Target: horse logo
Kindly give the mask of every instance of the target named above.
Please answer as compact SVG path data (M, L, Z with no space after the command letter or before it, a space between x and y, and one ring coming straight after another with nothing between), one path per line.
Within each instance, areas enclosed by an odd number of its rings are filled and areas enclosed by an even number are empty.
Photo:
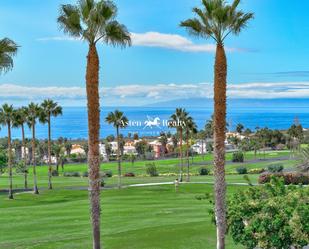
M143 129L146 129L144 128L148 127L152 129L154 127L161 129L160 124L160 118L158 117L154 118L154 119L148 116L147 117L148 121L147 119L144 123L145 125Z

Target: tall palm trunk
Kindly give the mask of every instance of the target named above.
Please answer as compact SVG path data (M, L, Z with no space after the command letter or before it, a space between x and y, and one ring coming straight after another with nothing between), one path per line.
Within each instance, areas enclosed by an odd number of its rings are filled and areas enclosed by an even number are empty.
M89 149L88 156L89 178L89 195L91 206L91 215L93 234L93 249L100 249L100 177L99 173L100 169L99 142L100 118L99 93L99 59L95 45L96 44L90 44L87 59L86 84L87 95L88 117L88 145Z
M52 189L52 174L51 157L51 129L50 114L48 114L48 122L47 120L48 126L48 188L51 189Z
M35 149L35 125L33 122L32 127L32 156L33 172L34 188L34 194L39 194L37 183L36 166Z
M9 177L9 193L8 197L9 199L13 199L13 192L12 175L12 154L11 137L11 123L9 122L7 123L8 129L8 159Z
M118 169L118 188L120 189L122 184L121 182L122 174L121 165L120 150L119 132L119 128L118 125L116 129L117 135L117 153Z
M27 172L27 159L26 152L27 154L26 150L25 137L24 124L21 125L22 135L22 145L23 149L22 154L23 154L22 159L24 163L24 189L26 190L28 189Z
M204 162L204 140L202 138L202 152L201 150L202 155L202 159Z
M217 231L217 249L225 249L226 217L225 197L226 193L225 172L225 143L226 111L226 86L227 66L226 57L224 49L223 44L217 44L216 53L215 65L214 94L214 161L215 191L215 211Z
M183 178L183 161L182 148L183 136L182 132L183 132L181 127L179 128L180 136L179 152L180 164L180 172L179 181L182 182Z
M190 182L190 166L189 151L189 130L186 130L186 148L187 146L186 150L187 164L187 177L186 181L189 182Z

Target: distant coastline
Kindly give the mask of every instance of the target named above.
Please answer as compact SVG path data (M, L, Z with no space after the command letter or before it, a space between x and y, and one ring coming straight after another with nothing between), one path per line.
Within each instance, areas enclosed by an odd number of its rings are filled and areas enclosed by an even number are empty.
M250 100L246 100L243 99L234 101L229 100L227 116L227 120L232 131L238 123L242 123L245 127L253 130L257 127L265 127L282 130L288 129L296 120L305 128L309 128L309 99L302 99ZM115 133L115 129L111 126L106 124L104 120L108 112L118 109L124 112L129 119L143 123L147 120L147 115L151 118L159 117L161 121L169 119L170 115L174 112L176 107L185 107L197 123L199 129L204 128L205 123L211 116L213 112L212 104L212 100L208 99L203 99L202 103L198 105L201 99L197 99L189 101L170 101L175 105L169 107L163 103L154 106L132 107L113 107L101 106L101 136L102 138ZM75 139L87 139L87 114L86 107L63 107L63 116L57 117L52 123L53 138L64 137ZM130 126L120 132L125 135L137 133L141 136L157 136L162 131L175 131L166 127L160 129L156 128L151 129L140 126ZM37 138L42 139L46 138L47 127L38 123L37 130ZM20 138L21 135L19 130L13 129L12 134L14 138ZM5 137L7 133L4 127L0 132L0 137ZM26 136L30 137L30 131L26 128Z

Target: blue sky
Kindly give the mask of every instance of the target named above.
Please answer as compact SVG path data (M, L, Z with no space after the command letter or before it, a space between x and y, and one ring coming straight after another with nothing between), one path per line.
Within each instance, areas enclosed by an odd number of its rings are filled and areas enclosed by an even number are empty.
M191 7L200 6L200 0L116 0L119 11L118 20L126 25L134 35L133 46L126 49L113 48L99 45L101 64L100 74L102 91L108 105L119 103L133 105L145 104L155 101L165 101L171 98L183 98L212 96L213 66L214 55L212 47L213 41L196 39L188 35L185 30L179 27L179 22L192 16ZM241 33L239 37L230 37L226 42L228 53L228 82L231 87L229 96L240 97L309 97L309 68L308 64L309 46L309 17L307 13L309 1L305 0L295 1L292 6L290 0L242 0L241 8L255 13L255 19L251 21L248 28ZM79 41L68 41L58 27L56 21L60 4L75 3L75 0L1 0L0 5L0 17L1 37L9 37L17 42L21 47L15 62L14 70L0 77L0 102L9 101L19 103L38 98L44 92L68 105L78 105L80 100L84 95L84 79L87 45Z

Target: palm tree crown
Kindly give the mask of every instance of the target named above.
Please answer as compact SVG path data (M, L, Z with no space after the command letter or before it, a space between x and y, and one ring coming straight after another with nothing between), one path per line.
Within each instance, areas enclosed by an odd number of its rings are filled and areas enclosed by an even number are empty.
M16 110L14 119L13 123L13 127L17 128L20 127L27 122L27 108L25 107L21 107Z
M9 105L5 103L5 105L4 103L0 109L0 123L4 125L11 125L14 119L15 113L15 111L12 105Z
M184 108L176 108L176 110L174 114L172 114L170 118L171 118L170 127L176 128L178 130L184 128L186 125L186 121L188 117L189 114L188 113Z
M128 118L125 116L124 116L123 112L122 112L118 110L113 111L115 112L110 112L106 118L106 122L109 124L114 124L112 125L116 128L123 128L127 127L128 123Z
M58 103L50 99L45 99L41 105L42 111L40 114L40 121L41 123L45 123L49 121L49 119L51 116L55 117L59 115L62 115L62 107L58 105Z
M241 11L237 10L240 0L234 0L231 5L226 4L226 0L202 0L203 9L197 8L193 8L193 12L198 17L189 19L185 21L181 22L180 26L185 27L193 35L206 38L213 38L218 44L222 44L227 36L232 33L233 34L238 35L242 29L246 26L249 20L253 18L253 13L245 13Z
M18 48L17 44L13 41L7 38L3 38L5 39L0 40L0 73L9 71L10 70L13 68L13 59L12 57L16 55Z
M61 12L58 18L58 22L62 30L66 33L77 38L88 41L89 44L95 44L101 40L108 44L124 46L132 44L131 43L130 35L125 26L118 23L115 19L117 12L117 7L110 1L101 0L97 2L94 0L80 0L76 6L68 4L61 6Z
M27 123L30 128L32 127L32 125L36 124L36 120L41 114L41 109L39 105L32 102L28 105L27 112Z
M197 128L198 129L196 124L192 118L193 117L189 117L186 122L186 128L188 132L192 134L196 134L198 132Z

